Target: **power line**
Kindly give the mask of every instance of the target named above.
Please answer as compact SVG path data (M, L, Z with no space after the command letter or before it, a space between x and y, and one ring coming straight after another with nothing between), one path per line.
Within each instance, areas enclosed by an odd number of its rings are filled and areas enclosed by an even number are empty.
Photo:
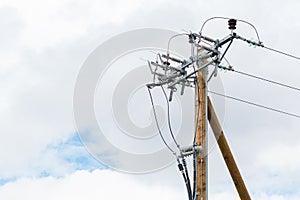
M171 136L176 145L179 150L179 152L180 150L181 152L180 147L175 138L172 128L170 116L170 104L166 93L162 85L161 88L165 97L167 104L167 111L168 125Z
M247 21L222 17L212 17L204 22L200 31L200 35L196 33L186 33L174 35L169 39L167 49L167 56L157 54L159 59L156 63L148 61L149 66L153 75L153 83L148 84L148 90L157 127L161 138L166 146L174 155L177 159L178 167L182 174L189 196L189 200L201 198L206 198L206 195L202 196L207 191L206 187L202 185L201 180L205 185L206 183L203 178L207 176L207 170L203 167L203 162L198 162L195 147L195 140L197 132L198 120L200 112L200 105L195 110L196 117L194 141L192 148L194 176L193 184L193 188L191 187L190 178L188 173L187 164L184 156L190 155L191 151L187 154L183 155L184 149L181 150L179 145L176 140L172 129L171 118L170 103L165 89L162 85L166 85L171 91L170 98L173 93L172 89L174 90L176 85L181 84L184 86L192 86L188 83L191 83L190 78L194 78L196 75L195 84L195 97L197 101L196 103L199 104L201 93L200 95L197 79L198 81L197 73L199 69L204 68L213 63L217 65L222 62L223 57L227 63L228 62L224 56L228 49L234 39L240 39L252 45L259 46L268 50L288 56L300 60L300 57L294 56L290 54L264 46L260 40L256 27ZM157 86L161 86L162 91L167 102L167 119L169 131L173 140L177 146L180 155L176 156L177 148L172 146L174 150L167 143L161 131L154 105L151 90L149 90ZM220 40L215 40L208 37L202 36L202 32L206 23L214 19L229 19L228 23L231 34ZM171 43L173 39L183 35L189 36L189 42L191 45L191 57L186 60L181 60L173 58L169 56ZM232 31L236 28L236 20L251 26L255 31L258 41L258 42L247 39L237 35L237 34ZM213 94L221 96L250 105L298 118L300 118L300 115L294 114L256 103L212 91L207 91ZM282 83L240 71L236 71L229 67L227 69L235 72L239 74L271 83L295 90L300 91L300 88L295 87ZM198 69L196 70L194 64L204 57L201 55L194 56L196 46L196 48L202 47L211 53L207 56L211 58L211 61L205 64L200 66L197 63ZM223 54L217 49L229 42L229 43ZM182 63L179 68L171 66L174 62L168 63L169 59L177 63ZM248 194L247 189L240 189L236 187L242 199L242 191ZM188 74L186 73L191 71L185 69L190 68L190 66L194 66L194 72ZM197 189L198 183L201 188L201 194L197 197L198 193ZM199 178L197 178L197 166L201 170L201 174L199 174ZM241 177L232 176L233 180L242 180ZM156 72L158 68L164 70L164 74ZM199 131L198 136L204 140L207 141ZM203 38L203 43L208 42L208 46L202 45L201 38ZM227 165L231 173L232 166ZM205 105L201 101L201 107ZM221 154L225 155L223 150ZM230 159L234 162L234 158ZM247 199L250 199L249 194ZM155 66L154 70L151 69ZM223 140L226 142L225 137ZM157 78L157 84L155 81ZM230 154L230 149L228 150ZM221 144L220 147L222 149Z
M253 28L256 34L258 41L257 45L268 50L284 55L295 59L300 60L300 57L298 56L293 55L289 53L287 53L283 51L279 50L263 45L263 44L260 39L257 29L253 24L245 20L237 19L236 20L238 21L247 24ZM212 17L208 19L203 23L201 28L200 30L200 34L201 34L206 23L212 20L217 19L219 19L228 20L232 18L225 17L221 17L215 16L217 17ZM248 42L252 43L251 42L250 39ZM254 41L253 44L256 44Z
M224 17L214 16L216 17L212 17L206 20L202 25L200 29L199 33L202 34L204 27L206 24L208 22L212 20L218 19L229 20L232 18ZM259 42L260 45L261 43L260 38L256 27L251 23L245 20L237 19L234 20L247 24L253 28L255 32L257 38Z
M259 43L261 43L261 41L256 27L251 23L245 20L238 19L236 20L244 23L245 23L249 25L253 28L255 32Z
M186 185L188 193L189 199L192 200L193 200L192 196L193 197L191 188L189 175L187 167L186 161L182 153L182 149L181 151L180 146L176 140L173 132L172 129L170 114L170 103L168 99L167 95L162 85L161 88L163 92L165 99L167 103L167 108L168 124L169 130L171 134L171 136L179 151L181 155L182 162L183 168L183 175ZM178 162L179 164L181 163L179 162Z
M292 55L292 54L287 53L280 50L277 50L263 45L261 47L274 52L287 56L295 59L300 60L300 57Z
M198 76L196 73L195 84L195 109L196 115L195 120L196 120L194 133L193 144L194 146L197 145L196 142L196 136L197 132L198 122L200 115L200 106L198 106L200 103L200 93L198 85ZM194 200L195 199L197 190L197 155L194 151L193 156L193 196L192 194ZM194 65L193 68L195 72L196 70L195 66Z
M295 114L284 111L270 107L259 104L245 100L235 97L219 93L212 91L208 91L209 93L220 96L231 99L237 101L248 104L254 106L268 110L283 114L293 117L300 118L300 115Z
M261 77L247 73L240 71L238 71L234 70L234 72L244 75L254 78L264 81L274 84L279 85L283 87L284 87L295 90L300 91L300 88L299 88L292 86L279 82L271 80Z
M176 152L168 145L163 136L159 125L156 112L153 101L153 97L149 87L147 87L151 103L152 107L155 120L159 134L163 142L170 151L176 156Z
M248 73L236 70L232 68L230 68L219 66L219 68L234 72L236 72L236 73L250 77L261 80L262 81L268 82L274 84L284 87L295 90L300 92L300 88L292 86L287 84L272 80L262 77Z

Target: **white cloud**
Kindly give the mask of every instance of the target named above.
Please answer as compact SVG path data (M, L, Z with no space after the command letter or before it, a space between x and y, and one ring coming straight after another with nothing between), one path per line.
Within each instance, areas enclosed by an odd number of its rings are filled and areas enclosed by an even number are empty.
M2 137L0 148L0 175L1 179L25 175L38 175L42 167L55 169L58 165L62 164L58 158L58 153L45 150L49 144L63 140L74 133L72 109L72 98L75 80L80 66L93 48L107 37L106 32L112 33L111 30L101 30L102 27L122 22L131 12L141 5L133 0L125 3L102 1L89 2L81 1L54 1L50 2L38 1L1 1L1 15L0 23L4 25L4 30L1 34L2 45L0 52L1 57L0 64L1 69L0 77L1 96L0 100L1 118L0 136ZM59 168L60 174L71 170L64 166ZM45 155L40 158L43 151Z
M185 194L183 191L177 190L167 185L149 185L138 182L130 175L121 174L106 170L102 171L100 170L96 170L92 172L84 171L78 171L73 174L58 179L49 177L38 179L23 178L0 187L0 198L3 199L17 200L22 199L30 199L35 200L39 199L52 200L66 200L70 199L75 200L90 199L88 200L99 199L107 199L111 200L118 199L129 199L136 200L143 199L147 200L158 199L171 199L175 200L183 199Z
M262 165L260 166L265 167L269 169L274 173L282 172L286 171L292 174L297 173L299 168L300 168L300 160L298 159L297 158L299 154L300 150L300 144L288 144L278 143L271 146L266 147L264 151L258 156L258 162Z
M186 199L186 192L184 187L173 186L170 180L162 184L155 181L158 184L150 184L137 179L135 176L123 174L107 170L95 170L91 172L82 170L59 178L48 177L40 178L21 178L16 181L8 183L0 187L0 198L12 200L27 199L36 200L40 199L51 200L78 200L87 199L91 200L102 199L116 200L121 198L137 200L142 199L149 200L158 199L177 200ZM297 199L297 195L281 194L283 195L277 194L268 195L264 193L259 193L261 194L252 195L254 199L263 200L277 200L286 199L293 200ZM208 195L211 200L231 199L239 199L236 193L228 192L217 192Z
M23 1L16 0L14 1L2 1L3 6L12 7L22 20L23 28L21 38L21 45L40 51L44 48L57 46L59 44L67 41L71 42L78 38L86 35L91 30L100 26L123 22L130 13L141 5L141 2L136 0L132 0L124 2L120 1L115 2L102 0L100 1L65 0L61 1L39 1L33 0L25 2Z

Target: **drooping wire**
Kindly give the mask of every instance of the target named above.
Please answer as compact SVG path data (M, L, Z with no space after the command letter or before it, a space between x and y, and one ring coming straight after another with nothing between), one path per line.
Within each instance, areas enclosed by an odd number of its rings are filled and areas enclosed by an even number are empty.
M283 114L288 116L295 117L300 119L300 115L295 114L284 111L270 107L256 103L245 100L235 97L227 95L212 91L208 91L209 93L220 96L237 101L250 105L254 106L268 110Z
M223 19L227 20L231 19L227 17L223 17L215 16L216 17L207 18L209 19L205 20L201 27L199 33L200 31L200 35L202 33L203 29L207 22L208 22L215 19Z
M186 163L185 159L182 155L181 151L177 142L174 137L174 142L177 144L181 154L182 160L182 164L180 161L176 153L167 143L162 134L158 121L155 108L154 106L153 97L149 87L147 87L149 94L150 99L153 110L154 115L158 131L163 142L166 146L176 157L178 164L179 168L182 173L187 190L188 194L189 200L192 200L192 192L190 184L190 180L189 177ZM174 136L172 130L170 121L170 117L168 117L168 121L170 132L172 132L173 138ZM170 114L169 104L168 107L168 114L169 112ZM165 96L166 95L165 91L163 90L164 91ZM170 116L169 114L167 115ZM163 88L162 86L162 90Z
M189 197L190 200L192 200L192 192L191 188L189 175L185 158L182 153L182 149L181 151L180 146L176 140L172 129L170 114L170 104L165 90L162 85L161 87L162 91L165 97L167 103L167 107L168 125L171 136L179 151L181 155L181 157L183 168L183 176L186 184ZM179 163L180 163L179 159L178 162Z
M165 90L162 85L161 88L167 103L167 115L168 127L172 138L174 142L179 150L180 151L181 151L180 146L176 140L173 132L171 123L170 114L170 104Z
M202 34L204 26L206 25L206 23L212 20L217 19L219 19L228 20L232 18L226 17L214 16L216 17L212 17L206 20L202 25L199 33ZM249 25L254 29L256 36L260 44L261 44L260 38L257 30L255 26L251 23L245 20L237 19L236 19L237 21L248 24Z
M171 41L175 38L179 36L185 36L183 35L187 36L190 34L184 33L178 33L180 34L176 34L170 37L168 41L167 50L167 56L169 56L170 46Z
M300 57L298 56L293 55L289 53L287 53L283 51L279 50L263 45L260 39L260 37L258 33L257 28L251 23L245 20L237 19L236 20L240 22L245 23L252 27L254 30L255 31L259 46L268 50L284 55L295 59L300 60ZM217 17L212 17L206 20L202 25L202 26L200 30L200 34L201 34L206 23L214 19L221 19L228 20L231 18L225 17L221 17L215 16Z
M178 164L179 169L181 172L183 176L184 181L186 186L189 199L189 200L193 200L192 197L192 193L190 180L186 162L185 157L184 157L179 145L175 138L172 128L171 124L170 111L170 107L168 98L166 93L162 85L161 84L161 88L167 103L167 111L168 125L170 133L174 142L179 150L180 156L177 156L176 152L168 145L163 136L159 127L159 126L154 105L153 100L153 98L150 89L152 87L148 87L148 90L151 101L152 106L155 118L156 124L160 134L160 136L164 143L172 153L176 156ZM176 37L182 35L187 35L185 34L178 34L174 36L172 36L169 40L168 44L167 57L169 54L169 48L171 40ZM154 83L155 77L154 76L153 80ZM181 157L181 162L180 160Z
M262 43L259 36L258 32L255 26L251 23L245 20L237 19L236 18L237 21L245 23L251 26L254 30L256 34L259 44L261 44Z
M169 146L164 138L159 125L156 112L154 105L153 98L152 94L149 87L147 87L151 103L153 111L153 113L155 120L158 131L161 138L166 147L172 152L172 154L176 156L176 152Z
M295 59L300 60L300 57L298 56L293 55L289 53L287 53L283 51L279 50L263 45L260 39L260 37L258 33L257 28L251 23L245 20L237 19L236 20L240 22L245 23L252 27L254 30L255 31L259 46L268 50L284 55ZM212 20L217 19L219 19L228 20L232 18L224 17L215 16L217 17L212 17L206 20L202 25L199 33L202 34L204 26L206 25L206 23Z

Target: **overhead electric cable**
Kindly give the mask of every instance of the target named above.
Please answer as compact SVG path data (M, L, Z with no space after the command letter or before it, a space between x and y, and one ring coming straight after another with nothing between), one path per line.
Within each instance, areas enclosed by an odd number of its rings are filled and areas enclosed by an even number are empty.
M179 150L179 152L180 150L181 152L180 147L176 140L172 129L170 115L170 104L166 93L162 85L161 88L162 90L167 103L167 111L168 125L171 136L174 142Z
M220 96L231 99L237 101L254 106L268 110L283 114L293 117L299 118L300 120L300 115L295 114L284 111L270 107L259 104L245 100L235 97L227 95L212 91L208 91L209 93Z
M262 48L264 48L271 51L284 55L295 59L300 60L300 57L298 56L293 55L282 51L281 50L277 50L263 45Z
M202 25L199 33L202 34L203 29L205 25L208 21L210 21L214 19L220 19L229 20L233 18L226 17L222 17L216 16L217 17L212 17L206 20ZM260 38L257 30L255 26L249 22L244 20L238 19L234 19L240 22L245 23L251 26L254 30L257 38L259 42L260 45L261 43Z
M168 121L168 125L171 135L171 136L179 151L182 159L182 164L184 168L183 173L185 177L185 182L187 186L188 196L189 194L189 199L192 200L192 192L191 188L189 175L186 163L186 161L182 153L182 149L181 151L180 146L176 140L173 132L171 123L170 114L170 104L167 95L162 85L161 88L165 97L167 104L167 111Z
M159 134L163 142L170 151L176 156L176 152L168 145L162 134L158 121L156 111L154 106L153 97L149 87L147 87L151 103L153 111L153 113L157 127Z
M279 82L271 80L261 77L247 73L241 71L237 71L235 70L233 71L239 74L247 76L258 79L264 81L274 84L284 87L295 90L300 91L300 88L299 88L292 86Z
M183 35L187 36L190 34L184 33L178 33L180 34L176 34L170 37L168 41L167 48L167 56L169 56L170 50L170 44L173 39L179 36L185 36Z
M262 77L248 73L236 70L231 67L231 68L219 66L219 68L234 72L238 73L239 74L253 78L258 79L262 81L268 82L274 84L284 87L294 90L299 91L300 93L300 88L292 86L287 84L272 80Z

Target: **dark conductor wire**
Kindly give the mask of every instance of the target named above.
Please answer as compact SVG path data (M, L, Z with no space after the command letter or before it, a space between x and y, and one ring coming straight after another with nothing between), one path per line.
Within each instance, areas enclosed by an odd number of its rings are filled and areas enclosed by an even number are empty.
M198 121L200 113L200 106L198 106L200 103L200 93L198 85L198 76L196 76L195 81L195 92L196 102L197 111L195 108L196 114L195 132L194 134L193 145L196 146L196 134L198 125ZM197 187L197 155L195 151L193 153L193 199L195 199ZM195 68L194 69L196 72Z
M163 141L163 142L170 151L176 156L178 164L179 169L181 172L183 176L184 181L187 189L189 200L192 200L192 192L191 190L189 176L188 176L186 164L184 158L183 159L183 163L182 165L178 158L175 151L168 145L163 136L161 130L159 126L157 117L155 108L154 106L153 97L149 87L147 87L149 95L151 102L152 107L154 116L155 118L156 123L160 136Z
M262 48L264 48L271 51L284 55L295 59L300 60L300 57L296 56L293 55L282 51L271 48L263 45Z
M231 67L231 68L219 66L220 69L222 69L238 73L239 74L253 78L263 81L271 83L277 85L288 88L289 89L295 90L300 92L300 88L289 85L287 85L287 84L272 80L262 77L248 73L236 70Z
M238 73L239 74L247 76L258 79L264 81L274 84L284 87L298 91L300 91L300 88L299 88L292 86L286 84L271 80L261 77L247 73L239 71L234 70L234 72Z
M234 97L227 95L219 93L212 91L208 91L209 93L220 96L231 99L237 101L247 104L261 108L272 111L283 114L293 117L299 118L300 120L300 115L298 115L284 111L280 110L270 107L259 104L245 100L235 97Z
M176 144L179 151L181 155L182 159L182 163L183 167L182 171L183 177L184 178L188 193L189 199L192 200L192 192L191 188L189 175L185 158L184 157L180 148L180 146L177 142L174 135L172 128L170 114L170 104L167 95L162 85L161 87L162 91L165 97L167 104L167 108L168 124L169 130L173 139L174 143ZM178 159L178 163L181 164L179 160Z
M183 164L180 163L179 159L177 159L179 171L181 172L185 183L187 189L188 195L189 200L193 200L191 188L189 183L189 179L186 173L185 172Z
M168 145L163 136L158 122L156 111L154 106L152 94L149 87L147 87L151 103L153 111L153 113L157 127L159 134L163 142L170 151L175 155L176 155L176 152Z

